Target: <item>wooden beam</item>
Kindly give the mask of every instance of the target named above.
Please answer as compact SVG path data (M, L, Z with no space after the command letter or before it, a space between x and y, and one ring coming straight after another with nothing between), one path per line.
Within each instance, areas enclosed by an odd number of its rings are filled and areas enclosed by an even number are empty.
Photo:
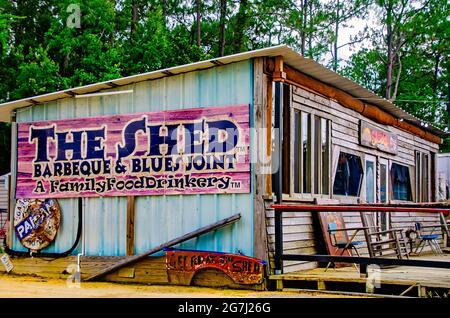
M268 260L267 247L267 235L266 231L260 229L266 229L265 210L263 196L266 192L266 179L268 174L263 171L267 168L265 162L257 157L254 164L254 169L255 173L253 181L255 194L253 197L253 256L260 259ZM257 153L263 153L267 147L266 140L264 135L262 129L266 127L267 116L266 109L267 101L265 75L263 71L264 63L263 58L255 58L253 64L253 75L254 79L253 84L254 85L253 108L254 126L256 130L255 138Z
M158 252L170 247L181 243L211 231L216 230L225 226L233 223L241 219L241 214L237 214L230 217L221 220L188 233L169 241L138 255L129 257L120 261L113 265L103 269L84 280L86 281L90 281L104 276L123 267L144 259L145 259L150 255Z
M286 78L286 74L284 71L284 65L283 58L282 56L279 56L275 57L274 71L272 75L274 81L284 81Z
M331 86L298 71L286 65L284 65L282 70L286 76L285 81L293 85L304 87L328 98L333 99L340 103L344 107L349 108L381 124L393 126L418 136L428 141L438 144L442 143L442 139L439 137L412 124L402 121L376 106L371 104L364 103L360 100L356 99L351 95L337 88ZM275 73L276 71L276 62L275 64Z
M135 230L134 226L135 216L135 197L133 196L128 196L127 199L127 217L126 250L126 255L129 256L134 255Z
M273 84L272 77L264 73L263 75L265 90L266 94L264 107L266 107L266 120L265 124L266 132L266 157L270 158L270 162L272 162L272 124L273 126L272 117L273 110L272 99L272 92ZM267 174L265 181L266 182L265 195L272 196L272 174Z
M8 246L12 246L12 240L11 235L12 237L11 230L11 223L12 225L11 218L12 213L11 208L11 174L9 174L7 178L7 188L8 186L7 193L8 198L7 201L7 207L6 224L5 228L6 234L5 232L6 238L6 243Z

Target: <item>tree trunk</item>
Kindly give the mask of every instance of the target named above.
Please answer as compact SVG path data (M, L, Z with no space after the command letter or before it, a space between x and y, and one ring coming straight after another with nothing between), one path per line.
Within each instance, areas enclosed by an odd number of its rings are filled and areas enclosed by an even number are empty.
M237 14L236 21L234 36L233 47L233 53L237 53L241 52L243 44L244 32L246 28L248 16L248 0L240 0L239 9Z
M312 26L313 20L311 17L313 16L313 1L310 1L308 6L309 10L309 18L308 25L309 23L308 38L308 57L312 59L313 59L313 34L312 29L313 31L313 24Z
M225 0L220 0L220 30L219 49L219 56L224 56L225 44L225 21L226 11L227 1Z
M196 0L196 15L197 33L197 46L200 47L201 47L201 0Z
M131 30L131 35L133 35L135 33L137 25L138 19L138 7L136 2L139 0L133 0L131 1L132 9L132 13Z
M392 19L393 9L393 5L392 0L388 0L387 13L387 17L386 21L387 25L387 60L386 87L385 98L389 100L391 99L392 78L394 63L395 57L394 59L393 40Z
M162 11L164 22L165 27L167 28L167 0L162 0Z
M306 30L307 9L307 0L302 0L301 5L302 21L302 25L300 33L301 41L301 53L304 57L305 54L306 38L306 33L305 28Z
M394 93L392 94L391 99L392 102L395 101L397 95L399 83L400 82L400 78L402 70L402 66L401 57L402 56L398 55L398 65L399 65L396 78L394 89Z
M433 82L432 86L434 95L437 97L439 97L438 90L438 75L441 56L440 54L436 52L435 58L434 69L433 78Z
M340 4L339 0L337 0L336 7L336 12L335 29L335 33L333 59L333 69L336 73L337 70L338 64L338 41L340 17Z

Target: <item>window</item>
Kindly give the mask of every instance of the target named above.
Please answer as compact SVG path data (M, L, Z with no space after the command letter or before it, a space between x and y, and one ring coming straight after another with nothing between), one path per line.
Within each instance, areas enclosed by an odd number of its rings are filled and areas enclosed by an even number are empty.
M375 158L370 158L366 157L365 175L366 177L366 199L367 203L374 203L375 201L375 193L376 189L375 182Z
M292 144L293 148L293 192L299 194L329 194L329 151L330 147L329 134L329 120L320 117L315 115L295 110L293 113L293 140Z
M329 194L329 181L330 177L329 168L329 157L330 159L329 151L330 147L329 144L329 121L323 118L316 117L316 121L318 127L316 136L320 139L316 143L317 162L320 168L316 169L318 173L316 184L319 186L316 193Z
M429 158L428 154L423 154L422 171L422 178L423 182L422 187L422 202L428 202L429 200Z
M397 200L412 201L411 192L410 176L408 167L406 166L395 163L393 163L391 169L392 190L393 194L393 199Z
M421 194L421 183L422 185L421 178L421 153L417 151L415 153L415 198L417 202L420 202Z
M388 183L389 185L388 178L388 160L380 157L379 161L380 165L379 164L380 170L380 203L388 203ZM378 212L378 223L380 227L381 231L385 231L390 228L389 224L390 220L389 212Z
M418 202L426 202L430 201L430 158L429 154L416 151L415 156L415 176L416 182L415 180L416 188L415 187L416 200Z
M303 193L310 193L311 177L310 178L311 160L310 144L311 142L311 123L310 114L305 113L301 112L301 144L302 158L301 162L302 176L302 181L303 185L302 190Z
M387 166L388 166L387 160L380 160L380 202L385 203L387 203L388 199L388 174L388 170Z
M342 152L339 154L339 158L334 182L333 187L333 193L336 195L355 196L359 196L360 191L363 172L361 162L361 158L358 156Z

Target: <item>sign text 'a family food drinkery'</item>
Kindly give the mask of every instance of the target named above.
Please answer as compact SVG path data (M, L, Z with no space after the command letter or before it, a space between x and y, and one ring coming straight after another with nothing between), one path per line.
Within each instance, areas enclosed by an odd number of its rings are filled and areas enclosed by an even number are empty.
M248 193L250 189L249 132L249 105L189 109L120 115L26 123L18 123L18 168L16 192L16 198L59 198L85 196L115 196L212 193Z

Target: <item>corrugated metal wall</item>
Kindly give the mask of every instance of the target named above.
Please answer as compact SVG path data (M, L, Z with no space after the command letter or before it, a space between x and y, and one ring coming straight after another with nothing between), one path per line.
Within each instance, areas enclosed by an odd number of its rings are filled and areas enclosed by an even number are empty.
M5 210L7 209L8 201L8 175L6 175L0 177L0 209Z
M113 90L124 90L133 89L133 94L125 94L77 99L71 98L26 108L17 112L17 122L87 117L92 116L191 108L196 107L221 106L252 103L252 60L237 63L136 84L122 87ZM135 234L135 252L139 253L166 241L236 213L241 213L242 219L233 225L182 244L180 248L234 252L240 251L248 255L253 255L253 198L250 194L193 195L145 196L136 197ZM85 254L107 256L126 255L126 197L106 197L104 198L83 198L84 222ZM55 242L43 251L48 252L62 252L69 249L75 240L78 221L77 203L76 199L58 199L62 209L62 225ZM17 250L25 250L15 237L12 246ZM82 250L81 242L74 254Z

